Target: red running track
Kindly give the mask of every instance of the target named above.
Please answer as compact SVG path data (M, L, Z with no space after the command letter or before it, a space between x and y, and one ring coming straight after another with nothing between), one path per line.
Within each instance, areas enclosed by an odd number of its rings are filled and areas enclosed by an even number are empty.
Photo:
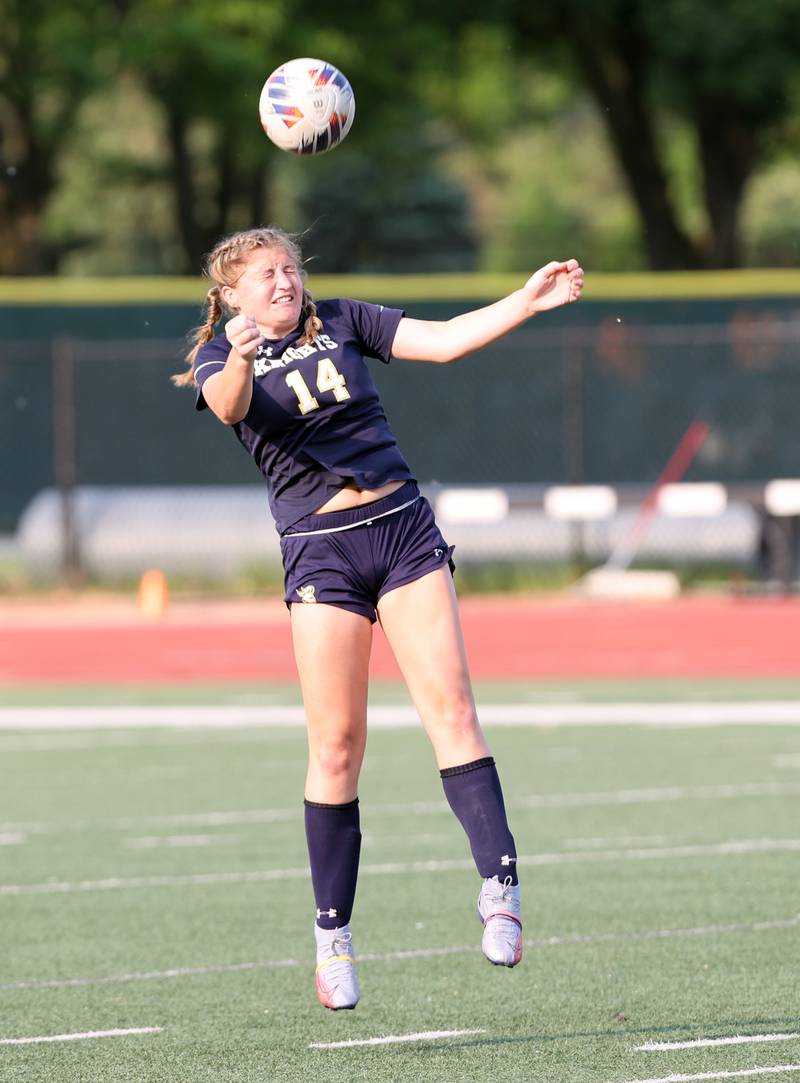
M472 598L462 601L462 620L473 677L483 679L605 677L800 677L800 600L703 599L643 604L529 600L517 598ZM29 614L0 612L0 680L6 684L154 682L259 682L295 679L287 617L280 602L268 601L249 608L246 616L216 618L213 606L187 613L175 608L161 624L143 624L133 612L124 619L69 621L67 614L50 613L39 620ZM382 632L376 632L371 674L379 679L400 677Z

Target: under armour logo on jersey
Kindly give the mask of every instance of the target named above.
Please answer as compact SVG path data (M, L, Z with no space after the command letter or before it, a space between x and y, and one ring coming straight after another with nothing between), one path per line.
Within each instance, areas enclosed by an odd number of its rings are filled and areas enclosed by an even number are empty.
M337 909L332 908L328 910L321 910L318 908L316 912L317 919L324 917L333 918L337 917Z
M302 603L307 604L316 603L315 590L315 586L311 584L296 589L296 592L299 596Z
M513 863L516 863L517 858L507 855L503 855L501 858L501 866L509 866Z

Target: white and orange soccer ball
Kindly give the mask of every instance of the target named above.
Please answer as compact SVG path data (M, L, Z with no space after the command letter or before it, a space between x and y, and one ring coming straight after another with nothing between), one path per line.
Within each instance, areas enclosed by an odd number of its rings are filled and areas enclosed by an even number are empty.
M262 89L259 105L261 123L269 139L282 150L298 154L319 154L330 150L343 140L351 128L355 114L355 101L352 89L346 77L332 64L314 58L298 58L284 63L269 76Z

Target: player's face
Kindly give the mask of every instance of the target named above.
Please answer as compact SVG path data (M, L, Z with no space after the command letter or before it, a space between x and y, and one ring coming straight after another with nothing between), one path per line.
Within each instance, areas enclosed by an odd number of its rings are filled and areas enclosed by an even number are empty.
M295 260L282 248L260 248L251 253L237 282L225 299L240 313L254 317L260 329L270 337L279 337L292 331L298 324L302 306L303 287L299 268Z

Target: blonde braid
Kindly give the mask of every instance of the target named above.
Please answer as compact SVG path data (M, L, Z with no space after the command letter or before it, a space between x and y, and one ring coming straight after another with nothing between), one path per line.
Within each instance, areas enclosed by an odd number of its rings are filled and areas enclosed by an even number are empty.
M192 386L196 385L195 364L199 350L214 337L214 330L221 316L228 309L221 297L221 285L234 286L250 253L259 248L282 249L296 263L302 278L305 277L301 250L294 236L277 227L269 226L235 233L219 241L207 258L205 273L215 284L208 290L206 302L208 306L206 322L191 333L192 348L187 357L188 371L170 377L176 386ZM312 295L304 287L301 314L305 318L303 334L299 340L300 345L309 344L323 329Z
M311 343L316 336L323 331L323 324L321 320L318 316L315 302L310 292L304 287L301 315L305 316L304 328L303 334L298 341L298 345L302 346Z
M206 301L208 308L206 323L194 329L191 335L194 344L186 358L189 367L187 371L172 376L171 381L177 386L193 386L196 382L194 374L195 360L200 349L214 337L214 330L221 316L223 308L220 296L220 288L217 284L208 290Z

